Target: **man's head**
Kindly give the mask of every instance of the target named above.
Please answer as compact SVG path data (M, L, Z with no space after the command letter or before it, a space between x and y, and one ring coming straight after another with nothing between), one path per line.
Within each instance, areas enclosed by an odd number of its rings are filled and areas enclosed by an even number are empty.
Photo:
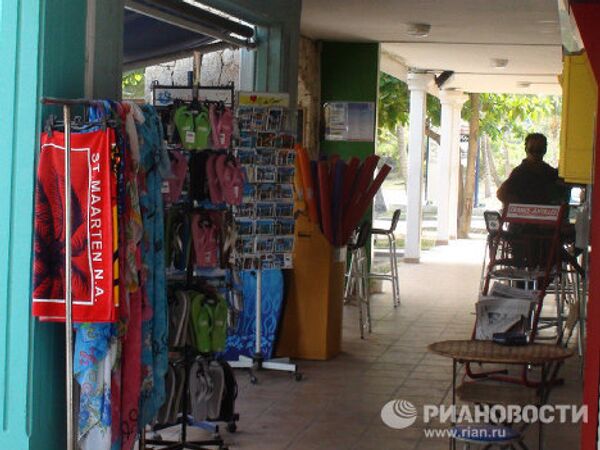
M527 156L532 158L541 160L545 154L547 150L547 139L543 134L539 133L532 133L527 136L525 140L525 147Z

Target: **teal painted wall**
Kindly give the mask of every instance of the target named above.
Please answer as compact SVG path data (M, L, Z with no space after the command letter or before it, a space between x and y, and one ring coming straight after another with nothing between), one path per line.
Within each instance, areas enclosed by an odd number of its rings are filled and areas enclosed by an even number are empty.
M3 0L0 19L0 53L2 60L0 67L0 132L3 142L0 154L0 448L13 449L28 449L29 416L31 403L29 376L31 360L32 324L30 317L30 284L33 190L33 171L37 138L38 84L39 20L41 3L37 0Z
M332 101L357 101L374 102L377 107L379 68L379 44L371 43L323 42L321 54L321 104ZM346 159L353 156L357 156L364 159L368 155L375 153L375 142L334 142L321 140L320 152L327 155L338 154Z
M42 96L82 97L84 91L86 0L1 0L0 19L0 53L3 59L0 69L0 133L3 137L3 147L0 156L0 449L60 450L65 448L64 331L62 325L42 323L32 319L30 313L33 216L33 200L38 134L41 127L42 109L38 99Z

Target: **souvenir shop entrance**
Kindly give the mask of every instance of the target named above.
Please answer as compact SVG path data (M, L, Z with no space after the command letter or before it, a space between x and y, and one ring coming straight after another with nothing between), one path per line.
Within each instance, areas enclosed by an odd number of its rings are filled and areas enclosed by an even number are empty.
M264 157L276 162L276 171L262 174L265 184L272 184L271 176L287 181L264 191L266 221L252 217L245 233L236 236L232 231L239 216L235 210L247 194L242 186L246 172L233 148L233 118L238 86L203 89L186 86L167 103L164 89L154 105L119 102L122 67L156 63L198 50L208 51L231 46L254 48L243 56L249 75L242 80L248 91L286 91L289 79L296 80L294 51L297 47L299 4L286 5L285 16L279 4L263 6L248 2L207 2L236 17L244 17L244 24L199 8L192 16L178 1L125 2L125 9L101 2L55 2L51 5L12 0L2 2L2 49L10 64L0 74L8 102L2 102L2 117L14 117L10 127L4 122L10 151L2 154L2 210L11 212L2 223L1 233L9 251L2 255L2 304L5 312L0 320L5 336L24 336L22 340L6 339L0 347L5 365L0 382L2 428L0 442L2 448L131 448L136 441L147 448L199 448L203 445L227 446L220 436L206 442L186 444L186 426L204 426L218 435L215 420L230 431L236 429L235 377L221 355L234 348L228 359L254 354L256 319L239 317L241 297L235 295L236 289L256 292L257 278L227 270L234 257L248 267L257 267L255 229L271 236L257 244L278 249L269 265L286 264L291 244L291 180L293 176L293 139L285 124L290 96L276 96L275 108L252 105L249 110L261 109L269 147L280 149ZM75 391L72 397L65 394L65 326L65 300L72 297L74 359L66 358L73 363ZM155 442L159 435L141 433L149 416L155 427L178 424L181 431L171 444ZM282 288L281 272L273 269L262 277L263 298ZM28 287L33 284L33 311L16 299L31 297ZM226 341L235 327L242 343L233 347ZM65 217L69 215L73 239L66 245ZM236 255L253 238L252 254ZM128 26L140 38L137 42L128 40ZM17 150L28 147L40 150L18 156ZM189 400L209 397L209 391L216 403ZM248 336L242 337L244 320L249 320ZM64 266L67 254L72 254L70 271ZM65 154L70 153L70 171L65 170ZM255 34L262 35L260 46L251 41ZM273 343L265 339L266 358ZM67 411L72 412L70 427L66 426ZM248 131L258 137L250 119ZM23 217L36 217L31 227ZM163 138L169 142L170 149L162 148ZM46 98L42 114L40 97ZM12 184L17 176L21 187ZM272 219L276 211L282 220Z

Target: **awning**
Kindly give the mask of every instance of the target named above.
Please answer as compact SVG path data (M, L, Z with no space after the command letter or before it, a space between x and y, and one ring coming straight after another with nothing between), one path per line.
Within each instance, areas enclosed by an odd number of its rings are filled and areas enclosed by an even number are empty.
M141 0L126 0L125 5L126 9L124 19L124 69L127 70L182 58L189 56L195 51L209 52L225 48L254 47L251 39L255 33L253 28L243 24L176 0L155 0L148 2Z

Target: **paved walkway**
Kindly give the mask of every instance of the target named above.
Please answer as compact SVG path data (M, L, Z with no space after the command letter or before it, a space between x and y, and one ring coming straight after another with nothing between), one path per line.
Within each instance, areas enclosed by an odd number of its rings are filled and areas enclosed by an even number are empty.
M292 449L297 450L325 449L390 450L435 450L448 448L447 440L425 438L421 420L408 429L394 430L385 426L380 419L381 406L393 399L405 399L417 405L448 403L451 378L450 361L426 352L426 345L437 340L469 337L473 326L473 305L478 291L483 247L483 240L455 241L450 246L439 247L425 253L421 265L400 264L402 306L394 310L389 293L373 297L374 326L372 334L363 341L359 339L356 307L345 306L343 354L329 362L300 361L300 367L306 378L298 384L285 374L261 373L259 385L251 385L244 373L238 373L240 388L238 407L241 417L237 434L223 434L231 448L250 450ZM579 403L581 398L578 359L573 357L562 373L566 380L565 386L556 388L550 401L558 403ZM579 437L577 424L546 427L546 450L560 450L576 447ZM535 432L528 439L530 449L538 449Z

